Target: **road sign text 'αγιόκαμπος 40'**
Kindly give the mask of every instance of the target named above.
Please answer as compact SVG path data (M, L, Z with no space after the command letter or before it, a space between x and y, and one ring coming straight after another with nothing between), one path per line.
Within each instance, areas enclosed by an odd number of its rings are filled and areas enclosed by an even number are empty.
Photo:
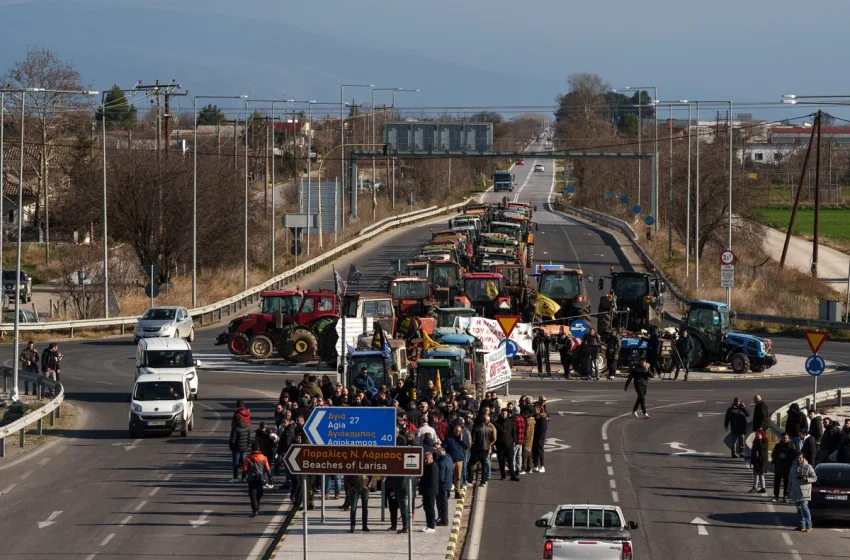
M326 474L380 476L421 476L423 471L423 448L416 446L372 447L368 446L323 446L295 444L290 447L283 459L293 474Z

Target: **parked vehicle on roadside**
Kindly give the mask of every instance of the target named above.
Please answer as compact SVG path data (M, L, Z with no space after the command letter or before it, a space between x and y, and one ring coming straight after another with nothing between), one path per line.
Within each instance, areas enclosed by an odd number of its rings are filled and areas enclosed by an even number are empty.
M9 296L9 301L14 302L15 289L16 285L16 270L2 270L2 277L3 293ZM24 270L20 270L20 291L19 295L21 303L29 303L32 299L32 280Z
M545 529L544 535L543 560L570 560L579 558L597 560L632 560L633 554L631 531L638 529L638 523L631 521L626 522L621 510L618 506L585 504L559 506L553 511L536 520L535 526Z

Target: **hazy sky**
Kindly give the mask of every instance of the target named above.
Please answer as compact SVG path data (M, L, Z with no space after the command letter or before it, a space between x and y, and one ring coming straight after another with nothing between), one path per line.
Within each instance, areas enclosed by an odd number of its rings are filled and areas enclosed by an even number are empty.
M567 73L585 71L599 73L615 87L630 85L658 85L661 99L732 99L738 101L777 101L783 93L850 94L850 75L846 70L848 54L846 26L850 10L848 0L743 0L713 0L709 2L658 0L639 2L620 0L591 1L557 0L533 0L522 2L502 0L357 0L314 0L307 2L263 0L65 0L81 2L212 13L275 20L346 41L404 53L412 53L492 71L503 71L518 76L551 74L565 86ZM1 5L22 0L0 0ZM354 53L339 53L343 58Z

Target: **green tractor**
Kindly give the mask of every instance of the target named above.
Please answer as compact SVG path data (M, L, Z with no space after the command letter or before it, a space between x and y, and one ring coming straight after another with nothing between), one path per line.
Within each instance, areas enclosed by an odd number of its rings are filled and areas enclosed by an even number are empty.
M598 278L598 290L604 290L606 277L610 282L610 291L601 297L598 306L597 330L601 333L606 333L615 328L636 332L648 328L652 317L661 317L666 287L654 270L649 273L630 271L614 272L612 267L610 276Z

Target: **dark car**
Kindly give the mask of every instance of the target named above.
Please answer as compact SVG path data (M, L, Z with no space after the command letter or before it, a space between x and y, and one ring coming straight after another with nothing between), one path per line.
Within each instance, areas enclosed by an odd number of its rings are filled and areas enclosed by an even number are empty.
M519 159L516 161L516 165L519 166L524 166L524 159Z
M850 519L850 464L838 463L825 463L816 466L817 481L813 483L810 505L811 514L813 519L823 519L827 518L838 519Z

